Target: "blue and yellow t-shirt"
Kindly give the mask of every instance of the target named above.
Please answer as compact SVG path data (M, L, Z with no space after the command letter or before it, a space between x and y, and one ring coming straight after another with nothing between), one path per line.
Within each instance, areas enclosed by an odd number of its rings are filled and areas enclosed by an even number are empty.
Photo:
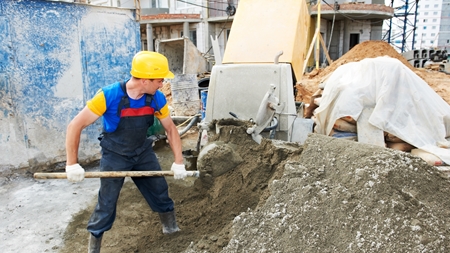
M92 99L87 102L87 107L93 112L99 116L103 116L103 123L104 131L109 133L115 131L121 118L117 114L118 107L122 97L125 95L120 86L120 82L117 82L100 89ZM165 96L161 91L157 90L152 101L150 106L155 109L154 115L159 119L163 119L169 116L170 114ZM139 108L145 106L146 96L150 95L145 95L137 100L129 98L130 104L130 108Z

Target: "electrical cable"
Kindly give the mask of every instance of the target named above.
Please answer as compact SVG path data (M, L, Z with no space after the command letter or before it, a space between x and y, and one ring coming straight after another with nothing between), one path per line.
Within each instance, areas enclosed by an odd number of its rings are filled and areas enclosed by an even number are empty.
M218 39L225 28L225 25L228 23L229 19L230 16L228 14L227 19L223 24L223 26L217 37ZM202 55L205 56L212 48L212 46L210 46L210 48Z
M228 22L231 15L229 14L232 13L234 14L236 10L234 8L234 12L233 13L233 9L229 9L230 5L229 3L228 6L226 10L223 10L209 7L201 5L196 4L189 2L181 0L177 0L175 1L182 2L204 8L209 9L226 12L227 14L227 20L225 21L223 26L217 37L218 39L225 28L225 26ZM212 45L206 52L201 55L206 56L212 48ZM208 1L211 2L221 3L223 2L213 1Z
M180 0L176 0L177 2L181 2L185 3L199 7L200 7L213 10L222 11L226 12L226 10L223 10L209 7L201 5L200 5L186 1Z

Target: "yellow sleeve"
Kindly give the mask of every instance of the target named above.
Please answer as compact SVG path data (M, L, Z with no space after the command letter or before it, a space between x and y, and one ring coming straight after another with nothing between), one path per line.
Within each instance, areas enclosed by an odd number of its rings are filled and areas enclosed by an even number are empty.
M170 112L167 104L162 108L161 108L159 112L157 111L153 114L159 119L163 119L169 116Z
M104 95L103 90L100 89L96 94L91 100L87 101L87 106L90 110L96 114L96 115L101 116L105 113L106 109L106 100Z

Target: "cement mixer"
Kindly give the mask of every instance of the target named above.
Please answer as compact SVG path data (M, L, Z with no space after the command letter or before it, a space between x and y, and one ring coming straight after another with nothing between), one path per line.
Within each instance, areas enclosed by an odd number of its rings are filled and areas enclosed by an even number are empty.
M306 137L308 132L312 132L312 120L303 118L300 104L295 102L294 85L302 78L304 61L308 45L308 32L310 21L310 17L305 1L287 0L282 4L276 1L268 0L245 0L240 3L231 28L222 63L217 63L212 69L209 85L205 117L203 126L216 119L231 118L234 113L239 119L250 120L255 124L248 131L256 142L260 142L262 137L270 137L262 131L273 123L275 117L277 124L274 139L302 142Z

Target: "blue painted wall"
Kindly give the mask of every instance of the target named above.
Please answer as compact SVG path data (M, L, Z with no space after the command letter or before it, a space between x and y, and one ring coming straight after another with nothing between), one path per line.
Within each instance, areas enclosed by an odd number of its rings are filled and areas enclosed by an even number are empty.
M35 170L59 162L65 161L65 135L67 123L85 106L86 101L91 98L100 87L116 81L129 78L129 72L133 55L141 49L139 25L133 10L51 1L32 1L0 0L0 172L18 168L31 168ZM83 131L80 149L80 162L98 159L99 155L98 135L101 130L101 120Z

